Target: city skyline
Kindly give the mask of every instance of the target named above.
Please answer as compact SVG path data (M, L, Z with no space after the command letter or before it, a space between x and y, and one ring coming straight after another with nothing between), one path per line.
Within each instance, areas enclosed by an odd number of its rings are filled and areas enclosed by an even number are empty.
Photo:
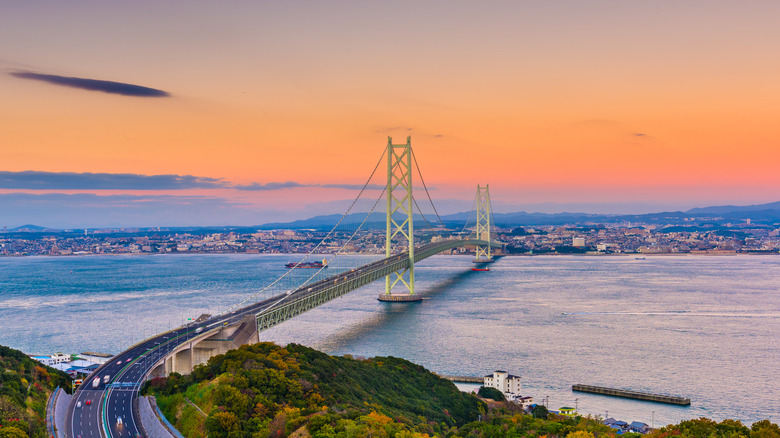
M397 143L409 136L436 205L447 213L469 210L475 185L490 183L496 211L640 213L727 204L758 204L777 201L780 127L775 122L780 109L779 61L770 56L780 36L773 19L780 10L775 2L753 2L747 5L721 1L631 3L619 2L413 2L369 5L362 2L230 3L192 2L112 4L85 0L66 4L49 1L6 4L0 17L0 37L9 42L0 58L4 147L0 167L0 202L3 225L86 226L216 225L247 225L340 212L366 180L390 135Z

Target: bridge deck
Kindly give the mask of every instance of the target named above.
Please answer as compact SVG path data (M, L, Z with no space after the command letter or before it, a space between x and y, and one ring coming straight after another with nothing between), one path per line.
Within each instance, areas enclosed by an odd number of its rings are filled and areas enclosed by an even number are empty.
M349 271L340 273L297 289L289 294L282 294L265 301L272 301L271 305L262 309L256 314L258 331L269 328L372 282L382 278L392 273L406 269L410 267L409 252L405 252L370 263ZM414 259L415 263L431 256L457 247L466 246L487 245L488 241L472 239L449 239L438 242L423 245L415 249Z

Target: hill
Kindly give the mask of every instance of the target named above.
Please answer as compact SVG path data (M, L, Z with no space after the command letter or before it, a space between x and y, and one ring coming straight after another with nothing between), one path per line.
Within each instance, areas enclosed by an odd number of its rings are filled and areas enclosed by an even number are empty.
M381 357L359 360L348 357L333 357L304 346L291 344L284 348L270 343L261 343L236 349L210 359L207 365L198 367L189 377L173 374L166 379L154 379L145 390L157 396L159 405L168 419L187 437L250 436L286 436L302 428L312 435L322 434L326 436L349 429L355 437L376 428L392 432L391 436L404 432L408 437L446 433L447 429L475 421L486 409L485 404L474 396L460 392L455 385L408 361L392 357ZM201 408L205 414L199 412L191 406L190 401Z
M43 365L31 359L22 352L0 345L0 437L25 438L41 438L46 437L45 416L46 404L50 393L58 386L70 391L70 378L64 373Z
M363 359L330 356L307 347L291 344L284 348L271 343L261 343L236 349L210 359L207 365L198 366L189 377L177 374L153 380L144 388L143 393L155 395L164 414L185 437L238 438L290 437L303 438L377 437L414 438L434 437L535 438L641 438L641 434L614 429L591 417L555 415L539 404L528 414L513 402L485 400L460 392L453 384L406 360L390 357ZM765 419L748 427L735 420L714 421L701 417L660 428L645 436L649 438L780 438L780 428Z
M509 228L519 226L538 225L557 225L591 223L617 223L626 222L656 224L675 224L694 225L701 221L721 223L740 221L750 218L753 223L774 224L780 222L780 201L766 204L743 206L716 206L696 208L685 211L663 212L640 214L602 214L569 212L561 213L529 213L524 211L508 213L493 213L493 219L496 226ZM332 227L341 219L341 215L325 215L289 222L267 223L256 227L262 229L301 229L305 228L328 229ZM381 213L374 213L366 220L365 213L352 213L342 220L341 224L358 224L365 220L365 227L379 229L385 227L385 216ZM474 213L461 212L441 216L442 221L450 228L461 229L468 219L474 223ZM425 223L422 216L415 214L414 221L421 226ZM438 219L428 217L433 225L439 225Z

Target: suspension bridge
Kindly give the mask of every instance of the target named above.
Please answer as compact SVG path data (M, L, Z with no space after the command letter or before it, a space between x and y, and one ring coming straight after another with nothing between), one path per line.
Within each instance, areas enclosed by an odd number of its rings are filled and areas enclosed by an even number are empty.
M468 219L461 232L453 233L445 225L433 204L411 148L411 138L407 137L406 144L394 144L390 137L385 151L355 200L330 232L290 269L270 284L216 316L204 314L195 321L137 343L98 368L74 395L68 409L64 425L57 425L58 437L92 437L149 436L143 426L139 410L138 392L141 385L147 378L165 376L173 372L188 373L196 366L207 362L209 358L245 344L260 342L260 332L378 280L385 279L385 290L377 299L392 302L409 302L422 300L422 294L415 290L415 264L428 257L458 248L473 247L476 263L490 263L501 243L492 238L492 221L489 186L477 186L474 211L476 219L472 228ZM375 212L381 200L385 200L385 240L384 257L373 253L370 261L354 266L342 266L338 273L328 275L325 264L313 273L301 276L298 267L320 256L338 242L329 264L344 254ZM368 190L373 177L385 158L387 167L386 183L361 222L348 234L339 228ZM440 226L433 227L414 195L412 178L415 167L426 195ZM419 244L415 241L415 216L422 219L434 236L430 241Z

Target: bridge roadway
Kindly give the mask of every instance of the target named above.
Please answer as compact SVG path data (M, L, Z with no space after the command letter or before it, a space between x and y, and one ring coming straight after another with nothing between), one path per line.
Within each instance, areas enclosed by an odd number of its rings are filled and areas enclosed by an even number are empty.
M257 320L257 330L268 328L398 270L409 268L409 253L404 252L327 278L301 287L289 293L283 293L226 314L214 316L204 321L196 322L160 334L134 345L98 368L76 392L68 409L65 430L58 430L59 437L76 438L139 437L145 436L138 419L137 400L141 386L151 372L179 347L217 332L223 327L237 324L252 314ZM486 241L470 239L463 240L449 239L415 248L415 263L432 255L461 246L487 244ZM98 387L93 387L93 379L99 379Z

